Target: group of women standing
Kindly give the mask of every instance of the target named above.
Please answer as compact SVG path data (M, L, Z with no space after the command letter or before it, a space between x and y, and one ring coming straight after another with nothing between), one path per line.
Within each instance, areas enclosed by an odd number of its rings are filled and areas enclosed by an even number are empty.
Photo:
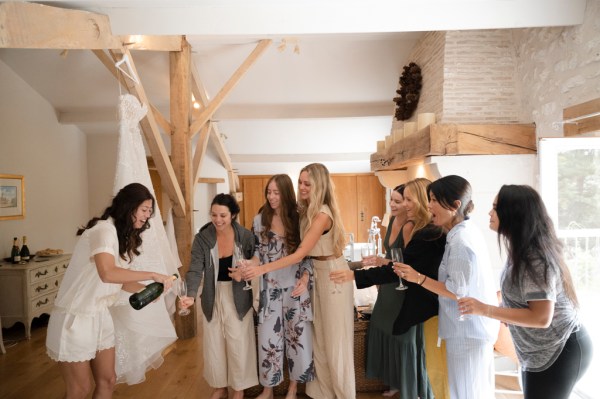
M230 194L219 194L213 199L210 211L211 221L201 228L193 241L191 265L187 274L188 296L181 299L181 307L192 306L202 282L204 377L214 390L210 399L226 398L231 387L234 399L243 398L243 390L259 383L264 387L260 399L273 398L273 388L283 381L285 357L290 378L287 399L296 398L297 383L307 383L306 394L319 399L355 397L353 342L354 333L353 286L344 282L355 280L358 288L380 285L368 337L367 377L380 378L391 388L383 395L411 398L494 399L493 348L501 321L509 325L522 369L525 398L566 399L591 361L592 342L577 317L577 298L557 237L540 196L529 186L502 186L490 212L490 228L497 233L508 254L501 281L502 305L498 305L487 250L481 234L468 217L473 207L470 182L459 176L446 176L432 183L420 177L392 191L390 206L392 215L384 242L387 258L368 257L362 263L370 268L351 270L343 256L345 236L331 178L323 164L310 164L301 170L296 201L292 182L287 175L273 175L265 189L265 201L249 232L236 221L241 208ZM133 184L122 189L101 217L92 219L81 231L81 268L69 267L49 323L47 345L50 356L60 362L69 397L85 397L91 389L90 370L96 379L95 397L110 397L114 384L114 333L108 308L113 294L120 288L135 291L145 279L164 282L168 290L171 279L166 275L126 270L141 243L140 233L148 227L155 201L144 186ZM254 298L246 283L259 277L258 345L255 338L252 307ZM403 262L391 262L389 254L394 247L403 250ZM94 296L94 309L84 307L83 294ZM394 290L401 278L409 288L404 291ZM436 334L446 345L434 345Z
M343 283L354 280L358 288L380 285L368 335L367 377L380 378L391 388L382 395L411 398L494 399L493 345L498 335L499 320L511 324L515 345L523 369L525 398L566 398L589 364L590 340L576 317L577 302L570 277L560 254L560 246L540 198L534 190L526 186L503 186L491 213L490 225L505 241L509 257L502 281L503 304L499 307L487 250L482 234L468 217L473 209L471 184L461 176L446 176L432 183L421 177L396 188L391 197L392 218L384 241L387 259L370 257L363 260L363 266L377 266L351 271L342 255L345 237L328 169L318 163L303 168L298 181L298 199L295 203L291 181L286 175L276 175L266 184L265 203L253 222L254 243L242 238L251 234L235 222L239 208L220 209L214 201L210 211L213 219L196 237L188 280L191 296L183 301L186 306L192 303L201 277L204 273L203 309L205 329L219 331L224 348L217 354L213 337L205 341L205 364L233 362L239 350L251 350L238 366L220 370L219 380L204 376L215 389L212 399L225 397L227 386L233 387L235 397L243 397L242 390L256 384L254 334L251 323L242 323L250 313L251 293L242 291L245 282L260 276L260 296L258 314L258 377L264 388L260 398L273 398L273 389L283 378L283 356L287 358L290 383L287 398L296 398L297 382L307 382L306 394L314 398L354 398L352 285ZM233 277L233 290L227 290L233 305L237 295L245 295L245 307L238 309L238 326L223 326L223 318L210 322L207 305L213 313L223 305L205 295L214 296L214 275ZM244 260L222 261L221 246L227 255L238 238L244 241ZM216 237L207 248L199 247L206 230L217 229ZM391 263L389 254L394 247L403 250L403 262ZM225 245L219 244L219 229L229 223L230 232ZM404 292L395 290L400 278L409 286ZM245 338L239 340L227 332L232 328ZM225 224L215 217L222 210ZM437 335L446 345L435 344ZM217 282L217 292L225 288ZM223 271L208 271L217 267Z
M378 333L390 342L403 338L419 350L424 346L419 334L411 336L407 327L418 325L435 314L439 315L439 338L445 341L449 390L451 399L494 398L494 380L493 345L498 335L499 321L509 324L522 370L524 399L540 398L567 399L576 383L590 365L592 349L591 340L577 318L577 300L570 275L561 254L561 246L540 196L529 186L502 186L490 214L490 226L504 242L508 256L502 279L502 304L498 306L486 248L480 233L468 218L473 208L470 183L460 176L446 176L432 183L420 179L407 183L404 189L404 206L414 225L411 238L405 243L404 261L364 270L333 272L330 277L337 284L354 279L358 288L394 282L399 278L406 280L409 286L392 329L395 339ZM416 368L417 374L408 376L389 367L377 374L394 389L408 392L400 397L429 397L430 393L424 384L432 365L429 361L424 370ZM420 365L422 357L417 349L415 364ZM373 313L384 303L379 297ZM427 209L427 213L419 215L418 209Z
M253 231L246 230L236 220L239 210L234 197L219 193L211 205L211 222L201 228L194 241L190 268L186 276L189 296L182 299L181 304L186 307L194 303L200 281L204 280L200 303L204 313L204 365L204 377L215 390L210 399L227 398L227 388L232 387L234 399L243 397L243 389L256 385L259 379L264 388L260 398L273 398L273 388L282 381L285 355L290 377L287 399L296 398L297 383L307 383L306 393L315 398L355 398L353 352L353 291L352 286L334 287L328 277L331 270L349 268L342 254L345 243L343 226L329 172L323 164L310 164L300 171L296 202L291 181L287 175L276 175L270 179L265 189L265 203L253 222ZM258 377L256 371L256 345L251 320L252 295L242 280L251 281L259 276L258 339ZM243 245L243 259L233 259L235 242Z

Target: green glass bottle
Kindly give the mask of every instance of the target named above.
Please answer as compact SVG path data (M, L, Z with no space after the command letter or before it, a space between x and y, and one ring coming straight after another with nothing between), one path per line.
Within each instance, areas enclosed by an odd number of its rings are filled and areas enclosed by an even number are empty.
M26 243L27 237L25 236L23 236L22 246L20 252L20 257L21 261L23 261L28 262L30 259L30 252L28 247Z
M136 293L132 294L129 298L129 302L132 307L137 310L141 309L158 298L162 294L164 290L164 283L154 282L149 284L143 289ZM171 279L175 280L178 278L178 274L174 274Z
M21 259L20 254L17 237L14 237L13 242L13 246L11 252L11 259L12 263L16 264L20 263Z

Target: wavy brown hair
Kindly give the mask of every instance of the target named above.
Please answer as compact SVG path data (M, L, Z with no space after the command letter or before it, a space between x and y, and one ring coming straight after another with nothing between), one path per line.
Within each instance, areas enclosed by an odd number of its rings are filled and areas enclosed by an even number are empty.
M275 210L271 207L267 197L270 183L275 182L280 198L280 210L279 215L282 221L285 233L285 244L288 254L294 253L300 243L299 220L299 216L293 184L289 176L285 174L279 174L271 177L265 187L264 193L265 203L260 210L261 218L261 222L263 229L260 234L264 242L268 242L268 234L271 228L272 221Z
M84 231L93 227L101 220L106 220L110 217L113 218L117 233L119 245L119 254L122 259L131 262L134 256L141 254L138 249L142 243L141 233L150 227L148 219L145 224L139 229L134 228L133 221L134 216L138 208L145 200L152 200L152 215L154 215L155 205L155 200L148 188L140 183L132 183L122 188L113 199L111 205L107 207L101 216L92 218L86 225L78 229L77 235L81 235Z

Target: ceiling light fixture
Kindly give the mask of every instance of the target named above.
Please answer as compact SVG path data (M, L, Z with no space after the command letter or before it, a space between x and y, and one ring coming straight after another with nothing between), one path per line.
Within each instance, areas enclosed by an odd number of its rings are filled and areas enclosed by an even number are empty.
M200 105L195 99L194 95L192 93L191 99L192 97L192 104L194 109L200 109Z

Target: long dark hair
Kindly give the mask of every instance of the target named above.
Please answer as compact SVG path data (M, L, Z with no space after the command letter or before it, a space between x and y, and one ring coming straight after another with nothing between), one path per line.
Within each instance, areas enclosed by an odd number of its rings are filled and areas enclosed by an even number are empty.
M271 207L267 198L268 188L271 182L275 182L280 196L280 216L285 232L285 243L288 253L292 253L296 250L300 243L299 218L295 194L292 181L288 175L284 174L279 174L271 177L267 183L264 193L265 203L260 209L261 219L261 223L263 227L261 234L263 241L268 241L268 235L271 228L272 221L275 211Z
M113 199L111 205L107 207L101 216L92 218L85 226L78 229L77 234L79 236L86 230L91 228L96 225L99 220L106 220L111 216L114 221L117 233L119 245L119 254L122 259L131 261L134 255L136 256L140 254L138 249L142 243L141 233L150 227L148 219L145 224L139 229L134 228L133 222L133 218L138 208L145 200L152 200L152 215L154 215L155 205L155 200L147 187L139 183L131 183L122 188Z
M470 214L474 208L474 205L471 199L472 193L472 189L470 183L462 177L457 175L449 175L432 182L427 189L428 199L431 200L431 194L433 193L440 205L447 210L456 210L457 214L464 220L468 219ZM462 203L457 209L454 204L457 200Z
M565 293L572 303L577 306L578 302L571 275L562 255L562 244L556 235L554 227L541 197L532 187L524 185L503 185L497 195L496 211L498 218L498 241L502 235L512 266L510 277L512 284L518 284L522 275L526 272L537 284L547 283L548 269L553 269L558 272L562 280ZM544 274L540 276L534 272L530 266L531 262L540 262L544 264Z

